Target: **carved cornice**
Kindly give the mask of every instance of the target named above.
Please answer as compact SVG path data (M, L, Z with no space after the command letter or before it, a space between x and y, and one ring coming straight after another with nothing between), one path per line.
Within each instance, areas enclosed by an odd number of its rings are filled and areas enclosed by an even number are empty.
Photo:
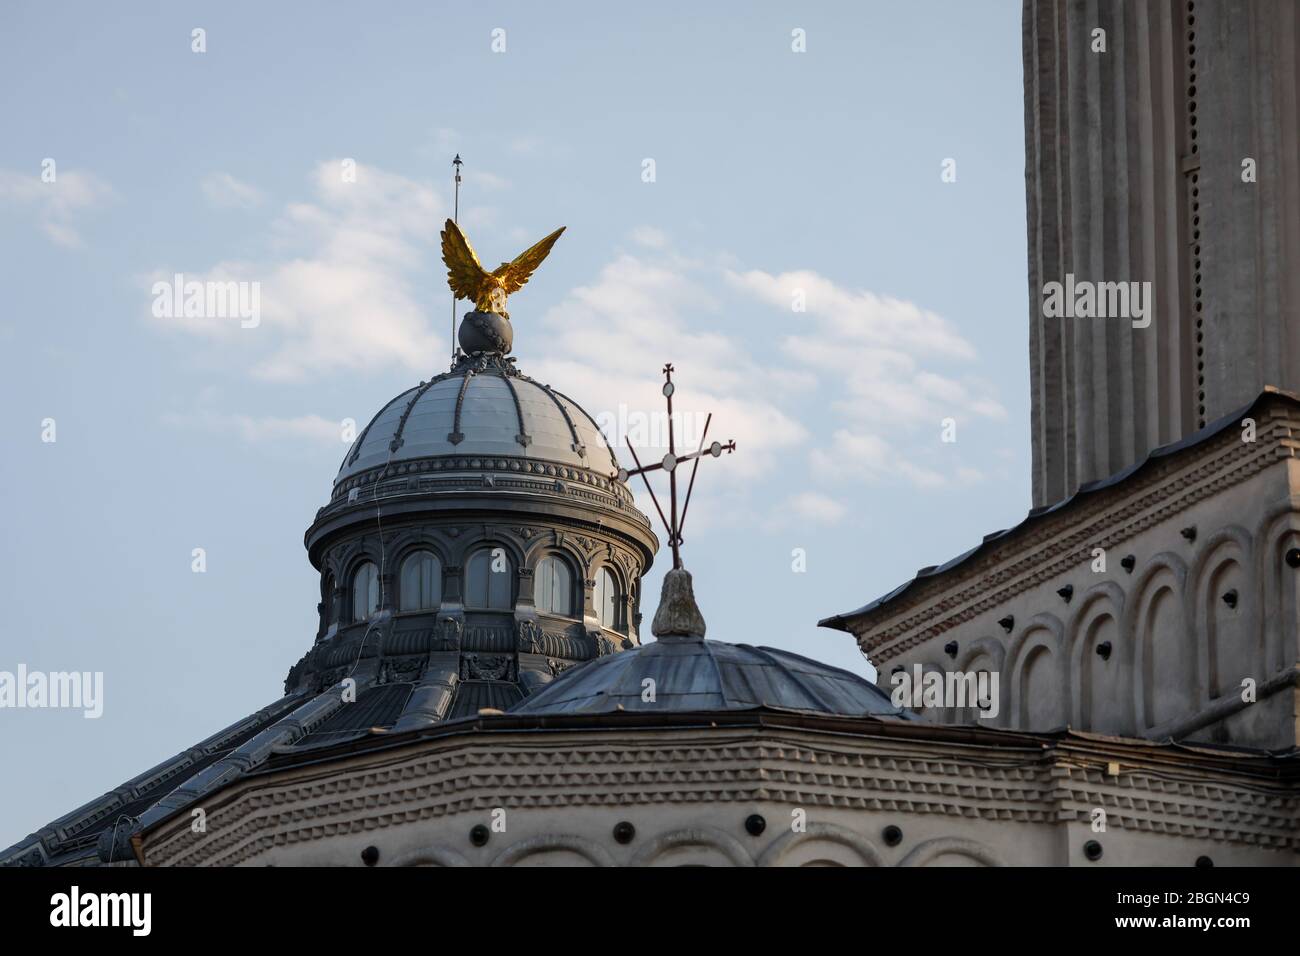
M404 460L366 470L341 481L333 489L330 502L320 513L325 514L346 505L411 491L482 490L484 474L493 476L493 488L513 487L528 491L554 490L557 481L565 482L570 494L582 494L592 501L619 510L636 510L631 492L622 484L609 476L587 468L518 456L436 456ZM497 476L516 476L522 480L513 485ZM357 502L348 502L349 492L360 489ZM428 476L454 474L458 477L437 479Z
M146 842L145 855L151 865L234 865L273 847L322 840L452 815L485 813L493 809L613 807L774 803L802 807L895 812L1042 825L1084 820L1094 807L1103 807L1111 829L1166 833L1253 846L1298 849L1297 794L1284 783L1263 786L1255 777L1243 783L1186 763L1175 780L1158 769L1125 765L1124 776L1107 776L1104 763L1080 767L1078 756L1056 750L985 747L957 751L922 739L907 744L866 737L846 743L771 730L634 733L613 743L558 734L519 740L447 739L431 751L386 757L382 765L334 767L311 777L253 784L223 805L209 808L207 834L191 834L186 820Z

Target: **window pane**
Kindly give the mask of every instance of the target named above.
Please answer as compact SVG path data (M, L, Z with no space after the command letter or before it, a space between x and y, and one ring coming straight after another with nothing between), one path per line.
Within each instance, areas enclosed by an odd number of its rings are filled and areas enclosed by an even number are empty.
M534 578L534 595L535 603L540 610L550 611L551 579L551 563L547 557L538 563Z
M420 552L408 557L403 563L399 585L399 610L415 610L419 608L420 570Z
M436 556L430 553L426 553L422 560L421 608L437 608L441 602L441 565Z
M512 565L508 557L502 551L495 559L491 552L484 552L488 571L487 578L488 590L486 607L497 609L509 609L512 605Z
M465 589L464 600L469 607L483 607L486 600L486 564L484 560L485 552L477 552L471 556L466 566L465 575Z
M512 564L502 551L498 559L494 559L492 550L482 550L473 554L466 569L465 599L468 607L507 609L512 607Z
M403 563L399 591L401 610L415 610L435 608L439 606L441 598L441 566L435 555L427 551L420 551L409 556Z
M536 577L535 597L539 609L552 613L565 616L572 616L572 595L571 576L568 566L562 559L553 556L549 556L542 559L538 566Z
M374 614L379 605L379 583L377 570L373 562L365 562L354 572L352 596L353 621L364 621Z
M602 568L597 580L596 591L596 607L600 622L604 627L615 629L619 626L619 596L616 580L609 568Z

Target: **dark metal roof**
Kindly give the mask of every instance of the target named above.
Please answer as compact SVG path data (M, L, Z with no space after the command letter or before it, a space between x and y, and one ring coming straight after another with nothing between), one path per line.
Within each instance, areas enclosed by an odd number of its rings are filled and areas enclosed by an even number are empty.
M368 734L374 728L389 728L396 722L411 695L414 684L404 682L363 688L358 692L355 703L341 708L319 725L291 745L292 749L317 747Z
M1178 441L1156 448L1144 459L1106 478L1084 484L1071 496L1055 504L1029 510L1025 519L1011 528L986 535L980 544L943 564L920 569L911 580L856 610L824 618L818 622L820 626L848 631L848 621L865 615L896 599L918 584L941 576L1042 520L1047 516L1066 510L1082 499L1113 487L1133 476L1154 467L1162 460L1206 441L1238 423L1265 402L1279 399L1300 406L1300 395L1268 385L1252 402Z
M481 709L505 711L523 699L524 694L519 685L508 681L473 680L460 682L447 721L478 716Z
M105 832L133 820L206 770L247 744L303 702L303 696L286 697L238 722L114 789L70 812L6 849L0 850L0 865L60 865L96 857L96 847Z
M461 358L453 369L402 393L387 403L363 430L345 456L334 484L374 467L407 460L446 456L514 456L518 455L590 469L607 476L615 474L620 466L593 418L572 399L516 371L512 359L497 358L490 361Z
M893 705L887 694L858 675L782 650L691 638L664 638L653 643L577 665L512 709L511 714L528 715L641 711L647 712L736 710L762 707L841 715L908 715Z

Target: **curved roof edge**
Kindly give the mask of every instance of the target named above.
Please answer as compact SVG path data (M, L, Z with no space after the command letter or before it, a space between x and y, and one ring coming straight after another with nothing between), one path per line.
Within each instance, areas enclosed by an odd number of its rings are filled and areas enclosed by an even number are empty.
M893 590L858 609L818 620L819 626L848 632L848 621L867 615L901 596L917 585L948 573L972 558L1048 516L1068 509L1080 499L1109 489L1153 466L1156 462L1200 444L1219 434L1264 403L1278 398L1300 408L1300 395L1274 386L1265 386L1261 393L1245 406L1174 442L1153 449L1145 458L1106 478L1083 484L1070 496L1052 505L1031 509L1025 518L1013 527L986 535L981 543L943 564L920 569L913 578Z

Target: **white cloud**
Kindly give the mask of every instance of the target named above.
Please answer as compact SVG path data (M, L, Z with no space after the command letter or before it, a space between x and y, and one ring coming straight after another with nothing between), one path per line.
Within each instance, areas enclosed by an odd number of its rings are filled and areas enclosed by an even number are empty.
M805 271L772 275L761 271L728 272L727 278L735 288L769 304L789 311L806 325L803 332L785 337L781 347L799 363L834 375L848 393L834 405L838 411L877 426L935 421L958 414L1005 420L1006 412L985 383L935 371L933 364L965 364L976 357L975 348L946 320L909 302L862 291L848 291L816 273ZM794 312L792 303L801 295L807 311Z
M828 407L838 415L843 426L836 430L829 446L815 450L809 460L820 478L877 481L902 478L926 489L982 481L982 472L957 460L951 444L938 448L941 422L952 417L962 429L974 419L1005 420L1008 416L989 383L957 370L976 359L976 348L947 320L912 303L863 291L850 291L811 271L778 273L728 271L727 277L733 288L793 315L804 329L783 338L781 346L786 355L837 387L840 394L828 399ZM919 456L887 436L905 430L915 434L932 426L936 445L922 448Z
M314 414L292 417L258 417L241 414L221 414L209 411L193 414L166 413L162 418L165 424L186 428L198 427L214 431L232 431L245 441L252 443L287 440L303 440L315 443L334 444L346 449L346 443L342 440L343 426L341 422L329 420Z
M939 445L937 428L935 444L943 450L926 456L927 461L918 461L891 442L876 434L854 432L842 428L835 431L828 447L814 449L809 457L814 473L823 479L851 481L855 483L886 483L902 479L920 488L933 489L971 484L983 480L983 475L979 470L955 461L950 463L939 460L942 456L957 456L953 445Z
M252 185L242 182L226 172L216 172L204 178L200 185L205 196L212 205L219 207L247 209L254 209L261 205L264 200L264 194Z
M905 350L937 357L969 360L975 358L975 350L947 320L908 301L879 296L866 290L849 291L813 271L795 271L774 275L756 270L743 273L729 272L727 278L737 287L774 306L791 311L797 295L801 296L807 314L818 318L837 343L848 345L866 344L880 348Z
M663 231L649 226L642 225L633 229L631 233L632 240L638 244L647 248L657 250L665 248L668 242L668 237Z
M592 283L574 288L565 300L541 317L548 334L519 342L532 353L526 369L535 378L556 383L596 417L659 416L664 412L662 365L670 361L678 363L673 411L690 415L696 424L712 411L709 441L735 439L742 453L700 467L727 473L709 480L733 482L761 474L780 452L805 440L806 428L781 408L782 374L750 358L742 343L714 330L704 316L719 309L716 299L676 261L671 265L625 253L606 266ZM663 456L663 445L637 448L643 462ZM625 449L615 449L625 463L631 457Z
M179 272L189 281L258 281L261 292L261 323L254 328L239 328L239 322L226 319L150 319L168 330L211 337L241 351L255 376L269 380L300 381L321 373L397 366L414 373L426 371L433 357L446 350L445 341L432 331L428 304L414 294L412 274L436 261L435 242L445 210L431 186L371 167L358 165L355 183L343 181L339 159L320 163L313 172L314 202L288 204L272 227L273 256L265 262L225 262L197 271L174 263L145 277L146 288Z
M91 173L76 171L59 171L56 165L54 182L42 182L40 172L22 173L15 170L0 168L0 206L26 206L35 209L39 227L52 242L70 248L80 247L83 243L74 221L82 211L116 198L116 194L110 185Z
M468 188L481 188L490 192L501 191L510 188L510 181L504 177L485 170L477 169L464 172L462 177L464 186Z
M792 497L788 503L788 508L804 519L821 524L833 524L841 520L847 513L846 507L839 501L824 495L813 492L803 492Z

